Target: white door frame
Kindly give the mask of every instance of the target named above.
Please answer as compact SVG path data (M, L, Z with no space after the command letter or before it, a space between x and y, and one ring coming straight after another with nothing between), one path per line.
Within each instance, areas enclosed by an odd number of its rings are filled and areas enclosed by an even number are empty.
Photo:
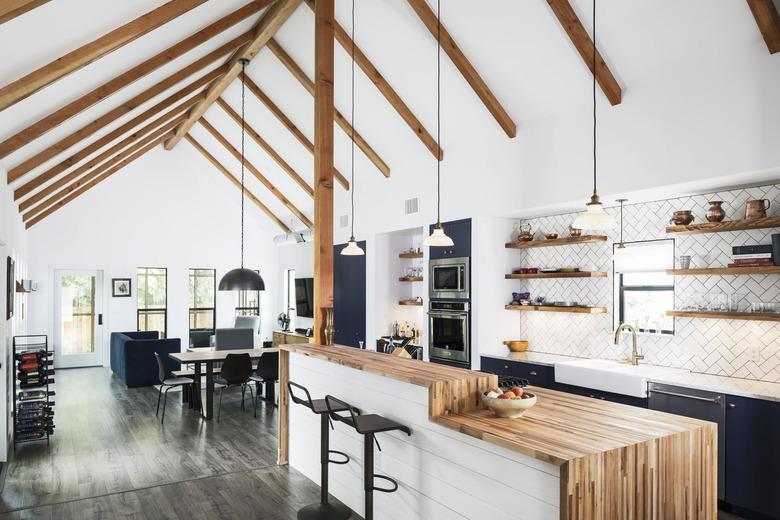
M103 325L100 321L104 315L104 300L103 271L96 269L55 269L53 279L53 304L54 308L53 317L53 344L55 355L55 368L62 368L94 366L102 366L104 353L103 342ZM63 356L61 352L61 341L60 336L61 324L60 320L61 304L61 279L63 275L94 276L95 280L94 310L95 314L94 333L94 352L89 354Z

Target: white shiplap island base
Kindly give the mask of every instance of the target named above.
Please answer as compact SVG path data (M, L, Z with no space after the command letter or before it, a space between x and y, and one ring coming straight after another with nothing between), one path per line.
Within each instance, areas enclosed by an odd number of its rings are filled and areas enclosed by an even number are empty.
M400 483L396 494L374 493L376 519L451 519L664 518L716 518L716 432L711 423L535 388L540 401L519 420L497 418L480 406L480 392L496 385L496 376L344 347L304 344L280 346L279 464L288 463L319 484L319 418L306 407L290 404L286 386L288 380L306 386L315 400L331 394L366 412L379 414L412 428L411 437L397 431L376 435L383 451L376 451L375 473L388 475ZM343 423L335 422L329 448L347 453L352 460L346 466L330 465L330 492L357 513L363 515L363 437Z

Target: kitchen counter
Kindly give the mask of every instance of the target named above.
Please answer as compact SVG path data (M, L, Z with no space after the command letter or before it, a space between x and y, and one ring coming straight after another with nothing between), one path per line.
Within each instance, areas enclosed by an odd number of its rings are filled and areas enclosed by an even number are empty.
M780 402L780 383L776 383L710 374L692 372L682 369L659 376L650 377L647 381L674 385L744 397L768 400ZM557 362L583 358L564 355L527 351L525 352L508 352L501 354L482 354L482 356L491 358L530 362L543 365L553 366Z
M716 431L713 423L532 387L540 401L523 418L515 420L496 417L482 406L480 393L498 383L495 375L411 360L394 358L372 352L343 347L309 345L280 345L280 379L279 462L288 461L287 370L295 370L296 382L307 386L304 374L333 374L334 388L348 377L360 388L389 385L400 402L416 392L407 385L414 385L427 395L427 420L413 429L410 441L423 442L414 432L421 429L419 436L438 425L451 431L448 437L454 443L469 445L467 438L478 439L476 447L495 453L495 445L518 455L505 457L518 464L539 468L542 473L558 475L557 513L560 518L714 518L716 514ZM377 400L375 406L386 405L399 422L412 421L413 413L406 418L391 401ZM539 362L535 353L519 353L523 360ZM528 513L529 518L549 518L549 510L538 516ZM538 486L527 478L524 485L533 490ZM385 380L408 384L394 387ZM425 488L429 485L418 478L418 484ZM355 371L371 374L359 377ZM349 395L338 395L349 402Z

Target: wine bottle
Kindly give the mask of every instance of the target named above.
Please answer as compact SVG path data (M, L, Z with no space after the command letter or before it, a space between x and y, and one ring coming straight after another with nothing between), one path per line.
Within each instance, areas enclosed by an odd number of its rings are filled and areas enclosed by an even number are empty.
M42 420L54 416L52 411L43 409L34 411L21 412L17 414L17 420L19 421Z
M37 400L42 399L48 396L54 396L56 392L52 391L47 392L43 390L36 390L32 391L24 391L19 393L18 398L20 401L24 401Z
M20 411L22 410L27 411L48 409L55 405L54 401L27 401L23 402L17 403L17 407Z
M54 432L38 431L32 431L30 432L26 432L20 433L15 436L18 441L22 441L42 439L46 437L47 433L50 434Z
M54 383L54 379L37 379L39 380L34 380L27 382L20 382L19 387L24 389L25 388L31 388L49 385Z
M38 351L20 353L16 354L16 359L23 362L28 361L37 361L48 357L48 352L43 350Z

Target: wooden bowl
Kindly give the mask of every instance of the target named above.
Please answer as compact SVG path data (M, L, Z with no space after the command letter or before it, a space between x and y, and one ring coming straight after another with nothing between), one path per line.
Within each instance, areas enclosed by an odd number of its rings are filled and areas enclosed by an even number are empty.
M525 351L528 347L528 340L508 340L503 342L509 349L510 351L515 352L521 352Z
M558 234L556 233L549 233L545 235L546 239L551 240L558 238Z
M514 419L519 418L530 408L536 404L537 398L535 394L526 391L527 398L513 399L503 399L487 397L485 394L482 394L482 401L489 409L499 417L509 418Z

